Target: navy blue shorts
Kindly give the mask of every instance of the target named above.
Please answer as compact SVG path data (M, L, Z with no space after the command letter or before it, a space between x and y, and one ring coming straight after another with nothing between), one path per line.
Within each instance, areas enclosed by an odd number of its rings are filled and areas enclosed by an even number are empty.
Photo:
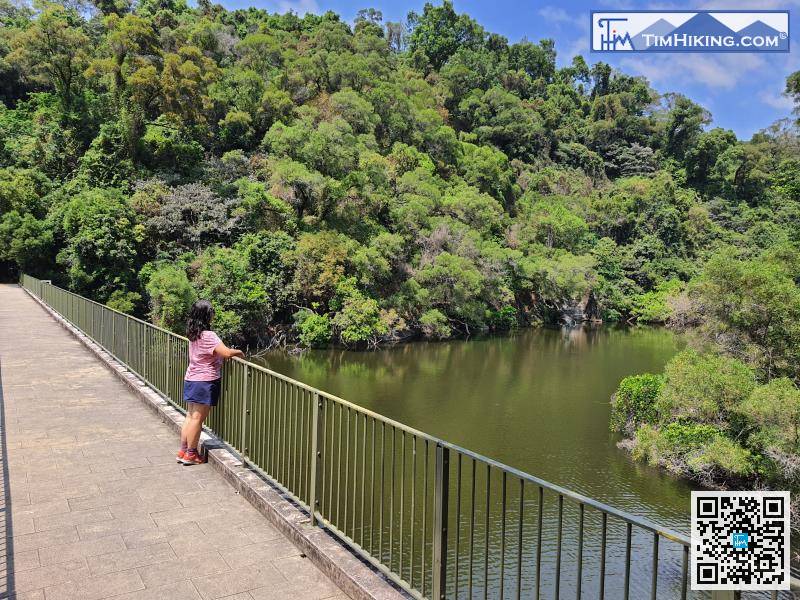
M211 406L216 406L219 399L221 388L221 379L217 379L212 381L193 381L185 380L183 396L184 401Z

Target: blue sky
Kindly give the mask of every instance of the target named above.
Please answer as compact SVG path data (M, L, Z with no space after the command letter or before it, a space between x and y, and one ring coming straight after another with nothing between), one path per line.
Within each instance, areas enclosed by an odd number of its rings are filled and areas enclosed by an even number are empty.
M734 130L740 138L745 139L778 119L791 116L792 102L782 94L786 76L800 68L800 25L796 13L800 14L800 0L756 0L746 3L735 0L701 0L693 4L669 2L625 2L621 0L582 0L566 2L527 0L453 0L456 11L468 13L489 31L502 34L513 42L525 37L533 41L548 37L555 39L559 65L567 64L575 54L582 54L590 63L603 60L628 73L645 76L658 92L681 92L707 108L713 115L714 125ZM606 9L751 9L790 9L791 52L787 54L662 54L651 56L634 55L590 54L588 36L590 10ZM426 0L395 2L384 0L221 0L228 9L252 5L272 11L284 12L291 9L298 13L334 11L351 23L360 8L372 7L381 10L385 20L404 20L409 10L421 11Z

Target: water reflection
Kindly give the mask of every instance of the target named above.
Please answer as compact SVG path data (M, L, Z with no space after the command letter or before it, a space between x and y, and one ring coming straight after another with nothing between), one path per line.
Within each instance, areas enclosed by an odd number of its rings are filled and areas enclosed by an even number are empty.
M372 352L354 352L342 350L310 351L295 357L276 352L261 359L271 368L321 388L397 420L499 460L553 482L673 528L687 530L689 485L631 460L616 444L619 437L608 430L609 398L622 376L640 372L658 372L681 344L671 332L656 328L587 327L555 330L526 330L511 336L464 341L407 344Z
M526 330L510 336L439 343L415 343L363 353L340 350L310 351L294 357L275 352L261 359L267 366L404 423L669 528L687 532L690 485L656 470L633 462L616 445L619 438L609 430L609 398L622 377L638 372L659 372L682 343L671 332L656 328L589 327L554 330ZM532 488L524 501L522 546L512 529L519 520L518 500L509 503L505 513L508 534L503 542L498 486L495 482L488 517L490 555L481 552L486 540L486 510L470 508L468 494L464 493L458 524L453 523L461 538L458 550L450 548L452 566L458 557L458 595L453 588L449 597L470 597L469 563L473 563L472 593L481 598L488 580L489 597L499 597L501 576L506 594L511 598L519 582L528 597L536 586L535 562L537 527L527 521L536 515ZM563 597L575 597L577 561L577 508L567 502L564 507L560 592ZM583 593L595 598L599 591L600 515L586 511L583 553ZM625 554L624 524L609 522L606 574L606 598L621 597ZM541 597L553 597L557 534L554 498L545 503L545 526L542 533ZM648 597L652 579L651 562L652 536L634 531L631 597ZM680 582L681 548L662 542L658 582L661 597L673 597ZM500 548L504 553L521 553L526 559L521 573L501 572Z

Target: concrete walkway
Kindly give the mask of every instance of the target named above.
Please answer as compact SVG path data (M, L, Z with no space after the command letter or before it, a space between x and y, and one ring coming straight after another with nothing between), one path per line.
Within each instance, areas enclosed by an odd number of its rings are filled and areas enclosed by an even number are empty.
M343 594L208 465L185 467L176 464L174 457L178 440L150 411L78 341L58 325L19 287L3 284L0 288L0 443L3 544L0 553L4 569L0 576L0 598L59 600L63 599L176 600L225 598L231 600L346 600Z

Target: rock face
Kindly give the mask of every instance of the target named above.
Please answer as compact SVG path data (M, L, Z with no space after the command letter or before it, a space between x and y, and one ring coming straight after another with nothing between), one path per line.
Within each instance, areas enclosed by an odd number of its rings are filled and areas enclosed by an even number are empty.
M588 322L601 322L599 307L592 291L590 291L578 302L561 307L561 321L568 326Z

